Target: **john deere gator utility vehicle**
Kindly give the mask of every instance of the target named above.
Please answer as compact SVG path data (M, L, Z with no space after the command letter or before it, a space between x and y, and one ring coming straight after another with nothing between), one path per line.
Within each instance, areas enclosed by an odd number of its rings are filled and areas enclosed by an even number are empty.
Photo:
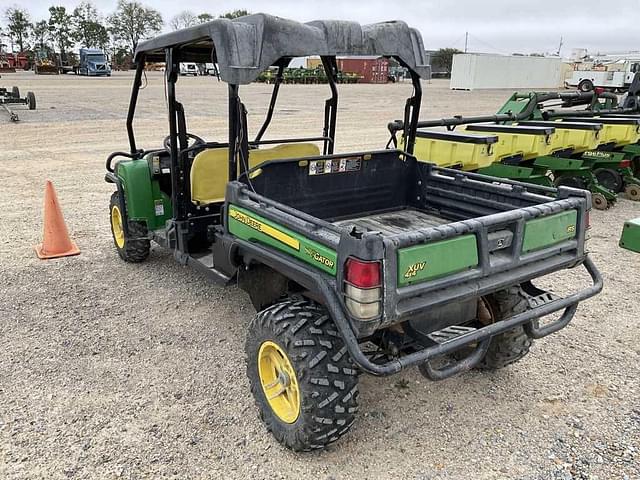
M401 21L364 25L343 21L315 21L304 24L259 13L233 20L219 19L142 42L135 53L136 72L127 121L129 152L115 152L108 157L106 180L116 187L110 203L110 220L116 249L124 261L139 262L149 256L150 240L172 251L178 262L195 267L214 281L246 290L258 313L247 327L246 347L247 373L260 416L277 440L296 451L322 448L351 429L358 407L358 374L386 376L416 365L428 379L440 380L473 368L499 369L523 358L535 340L565 327L574 316L579 302L599 293L603 280L584 250L591 193L564 187L557 190L510 181L488 182L481 176L418 162L413 154L422 94L421 79L428 75L421 35ZM336 55L372 55L393 57L410 72L413 92L404 105L405 148L337 153L336 140L338 97ZM322 133L317 137L264 139L275 109L283 71L295 56L320 55L328 84ZM206 140L189 132L185 107L178 100L179 62L217 63L220 79L228 84L229 129L226 140ZM133 123L145 62L165 62L169 134L160 148L140 149L135 140ZM266 118L254 137L250 135L246 109L240 97L241 90L272 65L278 69ZM560 298L533 285L540 277L572 267L585 267L594 284ZM543 323L540 319L556 311L559 316Z
M637 157L637 143L640 138L640 118L619 117L610 119L607 114L635 111L635 107L617 107L617 96L606 92L541 92L520 93L516 92L495 115L468 117L458 116L444 119L420 121L415 150L418 159L464 170L546 186L562 185L591 190L594 208L606 209L615 203L617 193L624 191L631 200L640 200L640 179L636 178L630 157ZM579 110L567 108L559 110L544 110L545 103L559 99L565 107L589 104L589 110ZM401 120L388 124L392 135L389 145L397 143L396 134L404 125ZM432 127L446 127L448 131L436 131Z

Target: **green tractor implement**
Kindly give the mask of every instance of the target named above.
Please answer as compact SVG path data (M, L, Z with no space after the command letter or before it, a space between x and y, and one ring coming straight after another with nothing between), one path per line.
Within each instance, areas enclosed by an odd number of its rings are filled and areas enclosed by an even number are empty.
M640 181L635 176L627 153L604 153L607 149L620 148L635 149L640 136L636 119L600 117L591 118L596 110L601 115L617 113L627 115L638 110L630 107L617 107L617 96L604 92L530 92L513 94L497 114L467 118L460 116L436 120L419 121L415 151L419 159L440 165L543 186L566 186L591 190L594 208L607 209L615 203L619 191L625 191L630 199L637 201ZM567 111L545 111L542 106L547 102L560 100L565 107L588 104L593 108L596 103L599 107L584 114L577 110L569 110L576 118L567 117L554 122ZM403 122L396 121L389 124L391 135L390 143L397 144L396 132L402 130ZM447 132L429 130L435 127L446 127Z
M25 105L30 110L36 109L36 98L34 92L28 91L25 97L21 97L19 87L13 86L11 90L7 88L0 87L0 106L9 116L10 121L16 122L19 121L19 117L10 106L17 105Z

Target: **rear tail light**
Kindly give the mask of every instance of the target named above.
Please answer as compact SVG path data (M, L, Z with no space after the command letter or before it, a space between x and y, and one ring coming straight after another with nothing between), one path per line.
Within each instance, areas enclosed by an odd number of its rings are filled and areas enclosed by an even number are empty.
M349 258L346 263L345 268L345 280L356 287L365 288L380 286L381 282L381 264L379 261L371 262L366 262L353 258Z
M381 282L382 276L382 265L380 261L369 262L350 257L345 264L345 283L344 287L345 303L350 314L355 317L362 320L366 320L374 318L380 315L382 294L382 286Z
M626 160L622 160L619 164L619 168L629 168L631 165L631 160L627 159Z

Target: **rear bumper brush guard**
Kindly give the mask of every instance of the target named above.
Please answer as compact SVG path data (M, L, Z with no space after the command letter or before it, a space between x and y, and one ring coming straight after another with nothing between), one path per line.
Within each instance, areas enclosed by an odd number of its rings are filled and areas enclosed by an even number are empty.
M474 367L483 358L492 337L522 325L529 337L538 339L564 328L573 319L579 303L599 293L603 287L602 276L589 257L585 257L583 265L592 279L593 285L560 299L548 293L528 298L532 309L473 331L466 332L451 339L381 364L374 363L363 353L353 332L336 299L328 305L337 326L343 336L348 350L353 360L360 369L372 375L383 376L391 375L411 366L422 365L421 371L433 380L440 380L461 373ZM461 361L438 370L429 365L429 360L452 353L464 347L476 344L475 351ZM538 319L562 310L560 318L539 327ZM322 285L326 298L336 297L326 285Z

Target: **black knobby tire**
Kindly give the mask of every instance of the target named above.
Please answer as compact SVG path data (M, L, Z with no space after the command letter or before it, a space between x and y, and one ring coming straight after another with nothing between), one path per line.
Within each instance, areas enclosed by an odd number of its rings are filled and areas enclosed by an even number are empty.
M604 168L600 168L595 170L594 169L594 174L599 183L606 188L611 191L615 193L621 193L624 189L624 181L622 175L614 169Z
M12 97L15 98L20 98L20 94L19 87L15 86L13 86L12 89Z
M259 312L249 325L245 348L247 363L247 374L260 417L278 441L294 451L307 451L324 447L347 433L354 421L357 410L358 382L357 372L337 330L327 311L316 303L306 300L289 299ZM278 345L288 356L296 376L299 390L300 406L299 415L293 423L285 423L271 408L263 390L258 365L259 350L264 342L272 342Z
M124 261L132 263L138 263L147 259L150 252L150 242L147 238L148 232L146 225L142 223L134 221L128 221L128 228L129 232L124 237L124 246L120 247L116 240L111 217L114 205L120 209L119 196L118 192L114 192L111 197L109 210L110 214L110 221L112 236L114 241L114 245L119 255Z
M35 110L36 108L36 100L35 95L33 92L29 91L26 96L27 105L29 110Z
M484 370L495 370L503 368L518 361L528 354L533 341L527 335L522 326L518 326L492 338L488 351L483 359L476 368ZM494 322L522 313L528 309L529 305L524 291L519 287L511 287L486 297Z

